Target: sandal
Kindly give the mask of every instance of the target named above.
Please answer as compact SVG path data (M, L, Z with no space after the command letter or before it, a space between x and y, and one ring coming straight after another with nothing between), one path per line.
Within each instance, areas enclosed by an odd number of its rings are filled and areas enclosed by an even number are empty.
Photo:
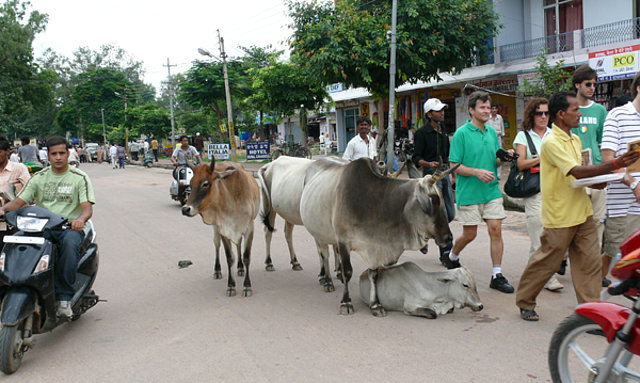
M520 314L522 319L526 321L538 321L539 317L537 313L533 310L527 310L520 308Z

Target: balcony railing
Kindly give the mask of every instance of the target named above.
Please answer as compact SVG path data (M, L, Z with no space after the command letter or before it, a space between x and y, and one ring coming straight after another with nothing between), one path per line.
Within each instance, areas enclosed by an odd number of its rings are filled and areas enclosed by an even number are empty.
M632 19L626 20L583 29L583 41L582 46L586 48L608 44L616 43L640 38L640 18L636 18Z
M540 54L542 49L546 48L549 53L565 52L573 49L574 45L574 32L568 32L560 34L548 36L516 43L505 45L499 47L500 53L500 61L505 62L528 58L534 57Z

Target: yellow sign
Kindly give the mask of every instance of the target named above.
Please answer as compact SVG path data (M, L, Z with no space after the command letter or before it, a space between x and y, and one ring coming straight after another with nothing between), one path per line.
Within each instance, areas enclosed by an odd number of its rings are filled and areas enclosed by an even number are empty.
M225 124L220 124L219 129L220 127L220 131L223 133L226 133L226 128Z
M369 103L361 103L360 106L360 115L363 116L369 117Z
M633 53L626 54L614 56L613 61L613 67L616 68L630 66L634 65L635 61L635 52Z

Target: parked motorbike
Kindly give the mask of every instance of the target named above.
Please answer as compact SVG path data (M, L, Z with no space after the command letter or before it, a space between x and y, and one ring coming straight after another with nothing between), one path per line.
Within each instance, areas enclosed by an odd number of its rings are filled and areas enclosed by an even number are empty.
M153 163L154 159L153 154L149 151L147 151L144 156L143 163L145 167L149 168L153 166Z
M621 280L608 288L608 293L613 296L622 295L633 302L630 308L611 302L590 302L577 306L572 314L563 321L556 329L551 340L548 356L551 376L554 383L581 382L607 383L616 382L640 381L640 362L632 357L640 354L640 322L638 318L640 311L640 232L639 229L624 241L620 248L621 259L612 267L611 274Z
M180 165L174 169L173 174L174 180L170 187L170 195L173 200L179 201L181 205L185 204L189 196L191 191L190 182L193 175L193 171L190 166L186 165Z
M44 237L44 232L52 230L70 230L70 224L66 218L57 215L41 207L27 206L15 211L6 212L5 220L9 227L18 231L4 237L4 247L0 255L0 298L2 298L0 320L2 327L0 331L0 369L6 374L11 374L19 368L25 352L33 346L33 335L50 331L69 320L56 316L56 304L54 286L54 271L58 257L58 247ZM97 304L99 298L91 289L96 277L98 266L98 248L95 242L96 234L93 224L89 220L85 226L85 237L82 244L82 255L78 263L78 269L74 286L75 293L70 302L73 314L70 320L76 320L90 308Z

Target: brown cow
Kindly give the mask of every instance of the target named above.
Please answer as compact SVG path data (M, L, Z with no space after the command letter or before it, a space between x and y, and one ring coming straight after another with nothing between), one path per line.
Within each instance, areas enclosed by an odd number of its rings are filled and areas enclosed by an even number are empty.
M258 213L260 202L260 189L255 179L239 164L228 162L217 163L213 159L210 166L204 165L193 168L194 174L191 180L191 194L182 209L183 215L192 217L199 213L204 223L214 226L214 234L219 233L226 255L228 267L228 283L227 296L236 296L235 279L232 271L232 267L235 261L231 249L231 242L237 245L239 258L241 245L244 239L244 248L242 252L242 258L238 263L238 274L242 275L241 268L244 263L245 273L243 296L247 297L252 295L251 283L249 275L250 255L253 237L254 221Z

